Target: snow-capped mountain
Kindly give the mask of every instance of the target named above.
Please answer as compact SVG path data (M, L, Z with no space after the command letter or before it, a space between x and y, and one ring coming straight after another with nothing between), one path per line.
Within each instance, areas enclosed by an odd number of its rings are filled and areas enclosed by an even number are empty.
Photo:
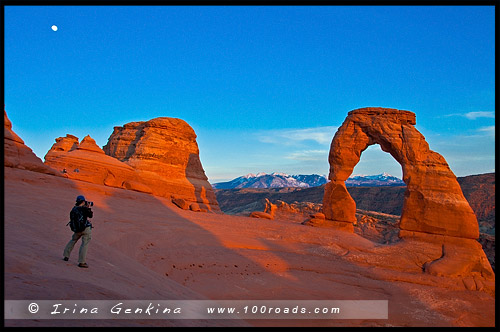
M283 173L279 173L275 172L270 174L262 173L254 174L250 173L227 182L221 182L212 184L214 189L229 189L252 188L269 188L298 187L305 188L319 186L323 185L328 181L326 176L314 174L310 175L290 175ZM352 175L346 182L346 187L361 186L405 186L404 182L398 178L386 173L376 175Z
M327 182L326 176L312 174L314 175L290 175L283 173L279 173L275 172L270 174L263 173L253 174L248 174L227 182L216 183L211 186L216 189L228 189L251 188L271 188L294 187L300 187L305 188L319 186Z
M345 182L347 187L370 186L368 187L381 186L405 186L403 180L384 172L384 173L376 175L351 175Z

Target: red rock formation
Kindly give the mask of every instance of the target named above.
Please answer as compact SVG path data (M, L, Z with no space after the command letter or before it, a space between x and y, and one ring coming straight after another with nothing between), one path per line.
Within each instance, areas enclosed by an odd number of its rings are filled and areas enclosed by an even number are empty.
M479 235L477 220L463 194L455 176L442 156L430 149L425 139L414 126L416 122L415 113L383 108L365 108L349 112L348 116L333 138L329 155L330 169L329 177L331 182L325 187L324 208L327 219L349 222L355 221L355 204L345 187L344 181L350 176L355 165L359 162L361 154L368 146L376 143L380 144L382 150L389 153L402 165L403 177L407 187L401 221L401 229L428 233L477 239Z
M329 157L330 169L329 178L331 182L326 184L323 202L323 210L327 219L339 223L347 224L355 222L356 204L345 188L345 180L350 176L362 153L370 145L378 143L383 151L390 153L401 165L403 170L403 179L407 186L400 224L400 236L408 239L436 243L443 247L441 258L432 260L425 264L425 271L437 275L467 275L479 273L482 278L495 278L484 252L476 239L480 236L477 219L463 194L455 176L442 156L430 149L422 134L413 126L416 124L415 113L383 108L364 108L349 112L346 119L332 140Z
M270 219L274 219L277 208L277 205L273 204L266 198L265 201L265 208L263 212L261 211L254 211L250 213L249 217L255 218Z
M54 175L58 175L56 171L45 165L43 163L24 142L12 129L12 124L8 118L4 109L4 167L10 167L24 169L37 172Z
M396 243L400 241L399 234L400 229L399 228L400 216L376 212L357 209L356 216L357 220L354 224L354 232L374 242L386 244Z
M45 156L45 163L64 174L69 178L115 187L144 192L151 193L151 189L146 185L142 183L132 167L113 158L106 155L103 150L98 147L96 143L90 136L87 136L78 144L78 138L72 135L66 135L66 137L61 137L57 138L55 143Z
M199 204L200 208L218 212L220 211L214 192L205 174L199 158L199 152L194 130L184 121L176 118L161 117L144 122L130 122L121 127L115 127L107 143L103 149L107 155L117 159L130 166L137 171L141 181L150 187L154 195L184 199L185 201Z
M180 198L174 198L176 197L172 198L172 203L173 203L178 207L184 210L188 210L189 209L189 205L185 200Z
M488 173L486 174L474 175L457 178L465 197L476 214L480 228L480 232L484 232L494 234L495 226L495 173Z
M311 214L308 219L305 220L300 224L313 226L320 227L324 227L329 225L326 223L325 216L323 213L319 212L317 212L319 213Z

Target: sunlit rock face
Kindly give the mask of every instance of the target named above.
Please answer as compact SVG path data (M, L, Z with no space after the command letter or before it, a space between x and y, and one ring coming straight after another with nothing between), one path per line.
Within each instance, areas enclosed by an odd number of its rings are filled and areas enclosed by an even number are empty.
M143 122L134 122L128 123L121 127L115 127L106 145L101 149L91 137L87 135L80 143L77 137L68 134L64 137L57 138L56 142L45 156L45 163L55 169L62 175L69 178L115 187L149 193L158 196L167 197L177 201L183 199L191 210L221 212L212 188L208 181L200 161L195 131L184 120L162 117Z
M150 187L154 195L178 198L194 203L198 203L201 208L216 212L220 211L214 192L206 176L199 157L199 151L194 130L184 120L173 118L162 117L143 122L132 122L120 127L115 127L112 133L103 149L106 154L128 165L137 171L142 182Z
M77 137L69 134L64 137L59 137L45 156L45 163L57 170L66 177L73 179L80 180L103 185L150 193L153 191L146 185L142 184L134 169L125 163L106 155L103 151L90 136L84 137L80 143Z
M10 167L24 169L37 172L54 175L58 173L43 163L24 142L12 129L12 124L8 117L4 108L4 167Z
M467 275L479 273L483 277L492 278L494 275L483 251L476 240L479 236L479 229L476 217L464 196L455 176L442 156L431 150L423 135L414 126L417 120L413 112L384 108L362 108L350 112L332 140L329 156L330 171L329 176L330 182L326 184L323 201L323 211L327 220L333 223L348 224L355 222L356 205L346 189L345 181L351 174L363 151L372 144L379 144L382 150L389 153L402 165L403 179L407 186L404 201L400 224L400 237L413 240L426 241L442 245L442 256L425 263L425 272L437 275Z
M401 164L403 171L403 179L407 186L401 220L401 229L436 234L477 239L479 235L478 224L475 216L464 196L455 176L442 156L431 150L423 135L414 126L416 122L415 113L385 108L363 108L350 112L332 140L329 157L330 169L329 178L331 182L326 185L324 200L324 211L327 219L350 222L355 221L355 204L345 187L345 181L351 174L355 165L359 162L361 154L369 145L379 144L382 150L389 153Z

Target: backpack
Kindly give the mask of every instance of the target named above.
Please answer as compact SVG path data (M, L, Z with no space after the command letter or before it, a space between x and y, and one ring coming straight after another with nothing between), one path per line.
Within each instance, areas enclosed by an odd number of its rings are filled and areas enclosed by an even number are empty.
M75 206L71 211L70 214L70 220L67 225L69 225L72 231L76 233L82 232L85 230L86 226L86 221L83 214L82 209L79 208Z

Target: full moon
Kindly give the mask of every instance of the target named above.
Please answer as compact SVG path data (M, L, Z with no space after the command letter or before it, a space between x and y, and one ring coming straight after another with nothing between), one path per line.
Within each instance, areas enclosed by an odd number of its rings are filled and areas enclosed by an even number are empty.
M59 28L55 25L54 25L51 27L53 31L57 31L58 29Z

